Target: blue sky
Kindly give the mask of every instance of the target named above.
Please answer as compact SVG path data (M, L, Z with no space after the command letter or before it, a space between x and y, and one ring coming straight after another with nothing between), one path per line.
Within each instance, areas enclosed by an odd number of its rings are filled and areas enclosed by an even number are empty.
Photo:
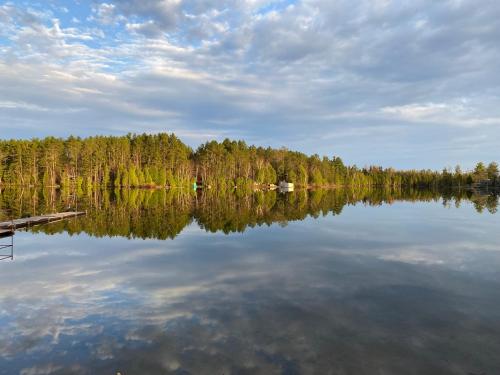
M477 160L499 160L498 145L500 138L500 3L496 1L450 0L372 0L368 1L336 0L183 0L49 1L0 1L0 138L109 134L121 135L130 132L175 132L184 141L194 147L209 139L243 139L252 144L288 148L328 156L339 155L346 161L361 166L373 164L403 168L441 168L459 163L469 169Z

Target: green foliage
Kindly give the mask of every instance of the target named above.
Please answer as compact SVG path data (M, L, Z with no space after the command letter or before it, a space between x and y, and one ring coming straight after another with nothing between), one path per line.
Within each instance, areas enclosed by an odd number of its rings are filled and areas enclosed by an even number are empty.
M113 184L114 187L117 188L121 187L122 179L122 174L123 172L121 168L119 168L116 172Z
M106 164L104 167L102 178L102 186L107 187L109 187L110 183L110 173L109 168Z
M265 182L266 180L266 170L261 168L259 169L258 169L256 173L256 177L255 179L257 183L261 184Z
M496 185L500 183L497 163L484 164L479 162L474 171L464 171L459 167L453 171L446 169L441 172L426 170L397 171L393 169L372 166L361 169L345 165L339 157L321 157L317 155L310 156L283 148L277 149L248 146L245 142L226 139L222 142L211 141L202 145L194 152L173 134L160 133L155 135L143 134L118 137L104 136L85 138L71 137L64 139L49 137L44 139L20 140L0 140L0 186L31 186L60 187L76 190L81 189L90 190L110 186L121 188L161 186L189 188L194 180L200 181L202 185L224 190L242 186L246 189L256 185L275 184L283 179L301 186L360 186L434 188L440 186L461 186L476 183Z
M128 182L127 186L136 187L138 187L140 183L137 175L135 166L131 166L129 169L128 176Z
M323 184L323 177L320 171L321 170L316 169L314 170L313 170L311 175L310 182L311 184L319 186Z
M50 177L48 171L44 171L43 178L43 186L48 187L52 186L51 185Z
M176 186L176 182L173 174L171 170L168 170L166 173L166 178L167 184L169 187L173 187Z
M297 184L303 186L307 185L308 177L307 172L304 166L302 165L300 165L298 169L297 182Z
M158 173L157 181L156 179L158 185L163 187L167 185L167 176L166 172L164 168L163 169L162 167Z
M276 184L277 180L277 174L275 170L271 164L268 164L266 168L265 178L265 182L268 183L272 184Z

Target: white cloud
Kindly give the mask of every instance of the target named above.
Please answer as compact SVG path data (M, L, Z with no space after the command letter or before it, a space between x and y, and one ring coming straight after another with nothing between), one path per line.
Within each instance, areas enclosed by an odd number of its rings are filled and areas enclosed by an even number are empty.
M48 109L43 107L23 102L4 101L0 101L0 109L20 109L36 111L47 111Z
M280 1L195 1L125 0L96 3L88 21L83 15L68 13L82 21L66 24L58 14L6 4L0 7L0 33L8 42L0 45L0 84L4 89L0 91L2 131L9 136L19 136L18 129L39 136L51 133L67 135L67 121L73 124L71 130L81 135L105 132L172 130L184 134L217 134L221 136L242 137L257 143L271 142L273 146L292 144L306 152L343 153L347 161L363 165L371 162L391 164L409 155L429 155L419 167L433 166L441 158L457 158L456 162L465 162L463 153L431 155L423 150L439 139L447 139L446 134L454 128L458 137L498 134L499 117L498 102L500 82L497 65L500 53L497 41L500 30L496 17L500 7L490 2L488 12L467 1L456 3L419 0L414 2L364 1L354 4L349 1L306 0L290 4ZM383 126L393 129L400 138L372 137L378 149L391 148L391 154L375 156L383 160L372 160L364 152L369 141L360 134L372 134ZM45 111L43 117L21 111L23 107L34 109L79 108L78 117L66 112ZM318 143L317 138L330 133L328 141ZM483 154L493 156L494 149L485 148ZM469 156L477 160L482 154ZM14 102L20 111L13 111Z
M446 124L451 126L478 127L485 125L500 126L500 116L496 117L487 117L479 115L476 109L469 107L465 104L461 103L425 103L423 104L410 104L401 106L385 107L381 109L382 113L401 120L416 122L427 122L439 124Z

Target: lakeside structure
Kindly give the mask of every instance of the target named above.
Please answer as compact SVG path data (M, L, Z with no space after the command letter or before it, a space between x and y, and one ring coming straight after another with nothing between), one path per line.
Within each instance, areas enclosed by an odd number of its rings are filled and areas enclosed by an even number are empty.
M282 181L280 181L279 186L280 191L283 192L290 192L294 191L294 184L290 182Z
M34 226L58 221L74 217L81 216L87 214L84 212L65 212L29 217L16 219L4 222L0 222L0 232L7 236L14 234L15 229L28 228Z

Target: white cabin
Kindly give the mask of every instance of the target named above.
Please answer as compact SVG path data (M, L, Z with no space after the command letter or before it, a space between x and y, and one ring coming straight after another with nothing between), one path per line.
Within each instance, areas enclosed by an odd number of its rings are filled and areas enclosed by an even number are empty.
M294 189L294 184L289 182L284 181L280 181L279 186L280 190L286 192L293 191Z

